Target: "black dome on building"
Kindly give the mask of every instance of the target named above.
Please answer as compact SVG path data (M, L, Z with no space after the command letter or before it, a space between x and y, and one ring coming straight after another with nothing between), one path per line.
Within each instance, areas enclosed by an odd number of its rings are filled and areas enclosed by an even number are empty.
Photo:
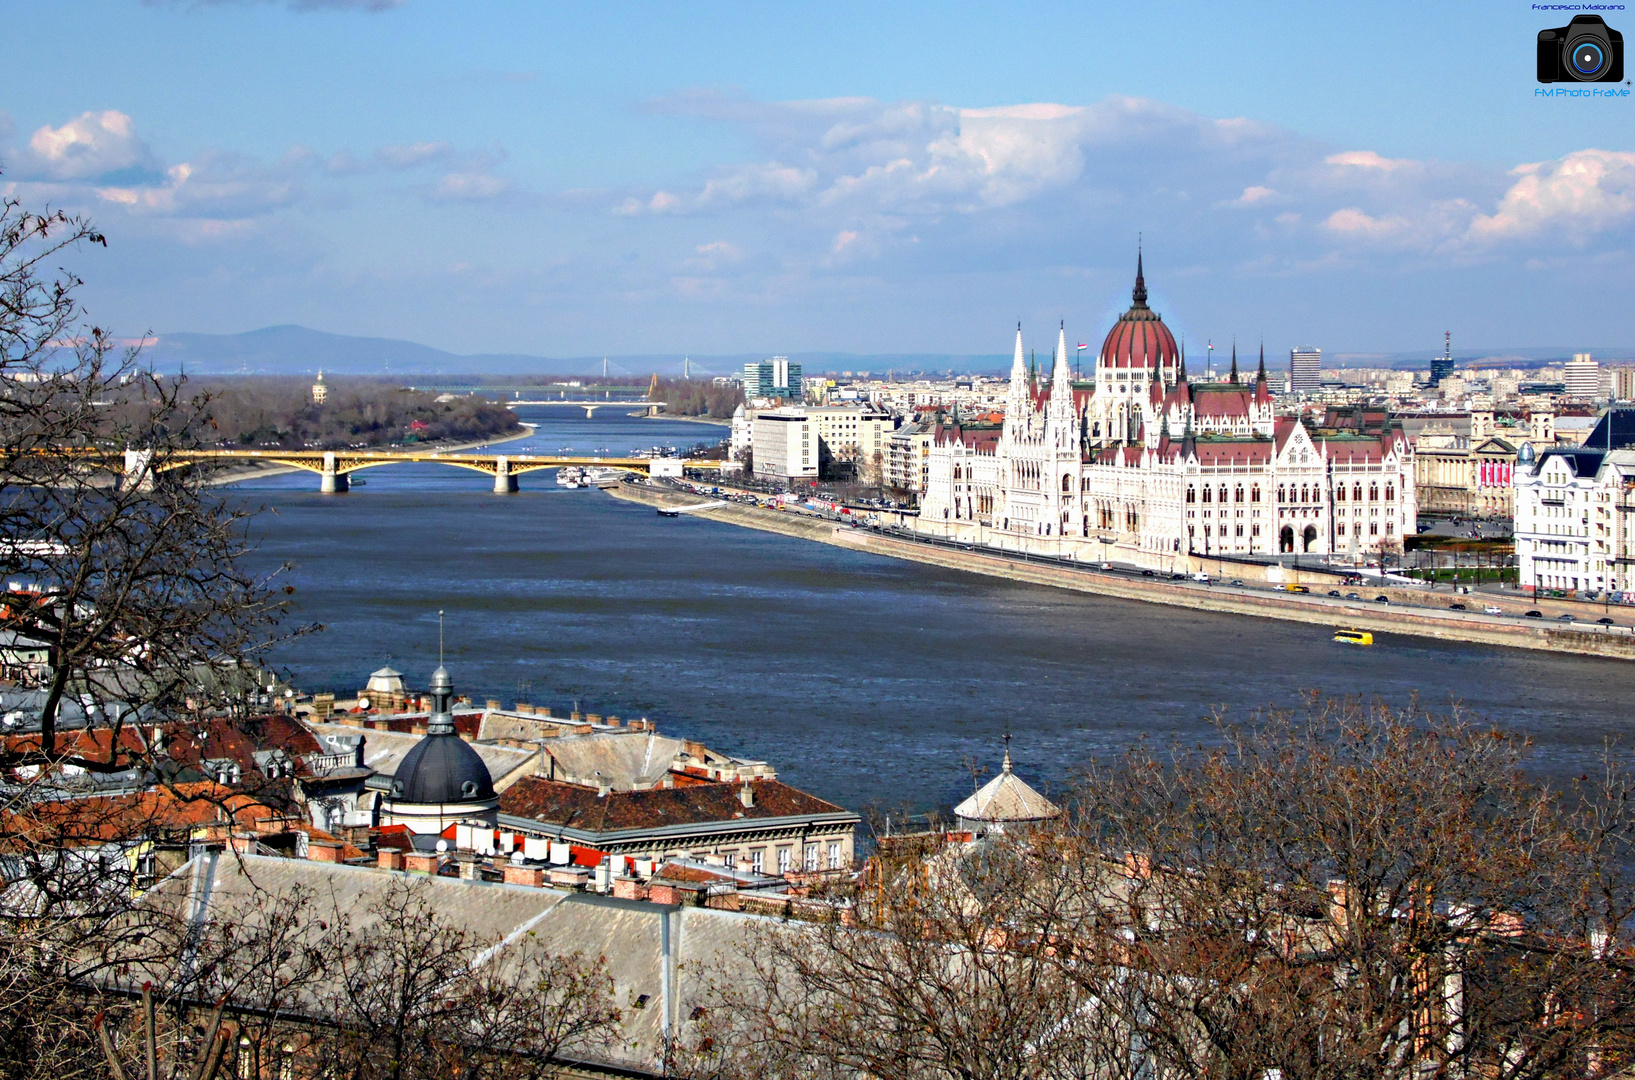
M451 730L447 733L428 734L405 755L397 769L391 797L396 802L427 805L454 804L496 799L490 772L476 751Z
M491 774L479 755L456 734L452 713L452 680L446 668L440 666L433 674L430 687L434 703L426 734L403 758L395 773L391 798L394 803L428 805L456 804L496 800Z

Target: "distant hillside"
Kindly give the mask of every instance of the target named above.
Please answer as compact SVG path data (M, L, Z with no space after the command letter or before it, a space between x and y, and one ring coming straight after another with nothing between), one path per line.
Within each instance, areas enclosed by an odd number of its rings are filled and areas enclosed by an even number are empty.
M332 334L295 325L281 325L227 336L182 332L161 335L144 353L159 371L210 375L233 374L272 375L314 374L320 370L338 375L466 376L540 374L593 375L602 372L603 356L549 357L515 354L457 354L408 341ZM883 374L887 372L1002 370L1008 359L997 355L887 354L867 356L837 353L789 353L811 373L852 370ZM613 355L607 358L608 372L615 375L681 374L685 360L682 354ZM768 353L691 356L691 369L694 375L737 374L745 363L772 355Z
M294 325L282 325L231 335L184 333L163 334L146 352L150 362L161 371L198 374L305 375L321 370L337 375L436 377L439 382L456 382L475 376L558 374L588 376L602 373L603 356L549 357L518 354L457 354L409 341L332 334ZM1001 374L1009 368L1009 356L997 354L858 354L839 352L788 353L811 374L868 373L873 376L983 372ZM1462 365L1533 367L1566 359L1584 346L1455 350L1455 359ZM1432 352L1370 354L1325 350L1325 368L1381 367L1427 369ZM607 372L618 376L680 375L685 362L681 353L607 356ZM693 375L739 374L745 363L772 355L768 352L690 356ZM1589 347L1588 352L1603 361L1635 357L1635 347ZM1078 361L1087 370L1095 361L1087 354ZM1286 352L1270 365L1284 370Z

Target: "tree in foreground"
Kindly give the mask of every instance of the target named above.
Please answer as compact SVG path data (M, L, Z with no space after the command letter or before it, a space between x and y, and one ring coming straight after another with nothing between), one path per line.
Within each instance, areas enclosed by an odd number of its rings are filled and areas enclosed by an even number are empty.
M1219 719L1213 745L1155 751L1144 744L1088 770L1077 787L1070 817L968 844L926 836L918 853L887 844L840 921L772 928L759 935L742 972L717 972L702 1033L681 1049L680 1063L697 1075L971 1078L1082 1076L1311 1080L1426 1077L1556 1078L1612 1075L1635 1064L1635 960L1628 936L1635 909L1630 877L1635 806L1628 774L1611 753L1602 772L1554 792L1523 773L1525 745L1466 717L1313 697L1299 713L1271 711L1238 726Z
M281 615L281 596L245 566L247 513L220 496L198 469L182 468L178 453L196 446L209 424L207 400L189 395L185 382L158 377L102 328L90 323L75 297L80 279L56 264L77 249L106 242L87 221L56 211L32 212L10 196L0 199L0 572L9 588L0 605L0 626L14 649L46 650L35 696L22 698L0 737L0 1054L6 1075L71 1078L98 1041L75 995L90 943L103 943L133 899L96 847L108 852L152 832L127 801L79 798L74 815L41 812L94 792L88 774L123 773L130 783L163 782L148 735L159 722L241 717L258 680L256 660Z

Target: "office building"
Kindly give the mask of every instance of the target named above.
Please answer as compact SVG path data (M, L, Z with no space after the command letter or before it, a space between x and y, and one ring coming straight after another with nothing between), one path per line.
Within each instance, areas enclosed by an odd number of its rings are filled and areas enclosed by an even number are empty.
M756 476L780 480L815 479L819 472L819 443L815 421L802 409L777 409L758 412L754 418L752 429L753 472Z
M1318 347L1296 347L1291 350L1289 388L1291 393L1297 394L1316 393L1321 387L1321 351Z
M1577 353L1564 366L1564 380L1566 393L1569 398L1581 401L1593 401L1598 399L1601 393L1599 364L1591 358L1590 353Z
M785 356L775 356L770 359L746 364L744 370L744 385L746 398L783 398L799 402L802 391L802 368L800 362L792 362Z

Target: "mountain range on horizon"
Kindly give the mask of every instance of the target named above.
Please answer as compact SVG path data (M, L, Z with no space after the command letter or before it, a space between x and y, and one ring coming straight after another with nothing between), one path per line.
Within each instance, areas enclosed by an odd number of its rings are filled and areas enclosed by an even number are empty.
M460 354L405 340L336 334L287 324L233 334L165 333L144 348L145 361L161 372L200 375L307 375L322 371L335 375L468 377L543 374L599 376L605 360L609 373L623 377L682 374L686 360L683 354L628 354L601 356L555 357L505 353ZM867 371L872 374L919 372L1004 372L1011 358L1004 354L980 354L793 352L786 355L802 364L809 374ZM1492 366L1537 367L1586 350L1600 360L1635 356L1635 348L1545 346L1458 350L1453 353L1456 362ZM1425 368L1436 350L1403 353L1325 353L1325 367ZM764 358L771 353L692 355L690 368L695 375L726 375L739 373L745 363ZM1253 358L1240 357L1240 367L1252 367ZM1217 355L1216 366L1223 371L1226 359ZM1272 366L1284 370L1286 361Z

